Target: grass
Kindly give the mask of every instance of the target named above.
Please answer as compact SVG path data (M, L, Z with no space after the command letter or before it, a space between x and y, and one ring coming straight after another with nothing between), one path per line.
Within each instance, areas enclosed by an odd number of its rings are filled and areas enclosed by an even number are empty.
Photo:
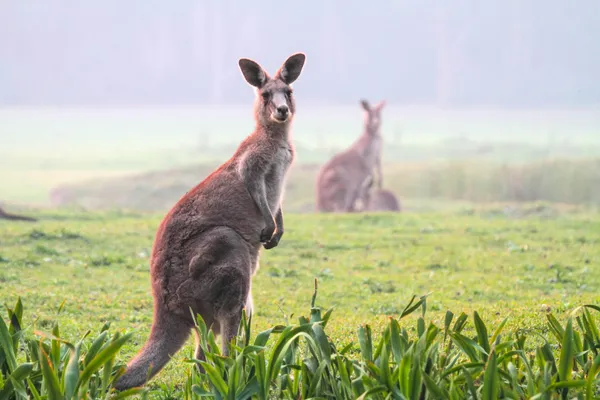
M253 289L257 311L252 324L255 333L303 314L313 294L312 282L316 276L320 283L319 304L335 307L334 318L326 328L334 345L344 347L362 324L370 323L376 339L388 324L387 316L398 317L409 298L430 293L427 304L429 320L442 327L447 310L472 315L476 309L488 326L496 327L508 315L505 331L519 329L534 337L532 345L541 343L540 338L552 338L544 314L550 309L561 322L576 307L585 304L600 304L600 273L596 267L600 259L600 215L579 210L535 213L523 218L508 217L501 209L470 210L439 213L384 215L287 215L285 236L278 248L263 253ZM126 361L138 350L147 336L151 321L152 305L149 288L148 257L160 215L118 212L90 213L45 211L39 224L0 222L0 302L12 307L19 295L27 308L26 323L48 332L59 321L63 339L75 342L89 329L96 335L104 323L109 321L114 329L134 330L134 338L123 347L118 361ZM182 387L186 377L181 373L184 357L192 354L191 340L150 386L165 384ZM415 324L417 316L407 317L407 327Z
M210 397L218 400L283 398L288 399L390 399L468 399L543 399L592 398L600 392L598 376L600 369L600 335L593 312L600 312L600 307L590 304L574 309L563 326L550 311L546 313L546 324L551 334L541 345L531 345L531 332L521 329L505 332L507 317L495 327L485 324L476 310L471 320L464 312L457 317L450 311L446 312L442 326L427 320L427 296L413 297L398 316L391 316L378 340L374 340L373 331L368 323L358 328L355 342L351 341L340 349L326 332L333 309L324 312L317 304L317 278L309 316L299 316L297 324L277 325L254 335L251 320L243 313L237 337L228 344L229 356L223 357L213 334L198 314L196 324L204 357L201 361L190 357L185 359L187 366L179 369L186 378L181 388L165 384L154 390L147 387L133 388L110 396L114 400L139 395L145 400L151 394L160 399ZM124 370L124 363L116 362L117 354L132 334L108 333L109 324L105 324L93 340L88 339L89 331L74 345L60 336L60 324L54 321L51 335L35 330L33 337L23 323L23 305L19 297L14 308L7 307L8 324L0 315L0 398L37 399L109 398L112 385ZM421 314L412 328L400 320L420 310ZM198 374L193 364L200 364L205 372Z

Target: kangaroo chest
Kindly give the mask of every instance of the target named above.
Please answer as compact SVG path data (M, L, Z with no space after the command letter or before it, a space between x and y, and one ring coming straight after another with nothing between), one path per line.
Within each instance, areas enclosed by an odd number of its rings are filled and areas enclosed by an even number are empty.
M380 137L372 137L369 141L366 146L364 146L362 154L366 164L373 168L381 152L382 141Z
M294 152L291 145L281 145L275 150L274 161L271 165L269 170L265 176L265 184L267 199L270 207L273 212L278 209L282 198L287 174L294 157Z

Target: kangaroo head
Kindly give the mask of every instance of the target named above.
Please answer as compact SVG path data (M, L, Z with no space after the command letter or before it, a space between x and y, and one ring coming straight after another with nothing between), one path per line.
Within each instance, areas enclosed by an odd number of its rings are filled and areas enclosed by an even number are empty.
M305 63L306 56L302 53L296 53L288 58L274 76L272 79L263 68L256 62L252 60L244 58L239 60L239 66L244 77L248 84L254 87L256 91L255 110L256 117L259 122L264 125L269 124L285 124L292 120L295 112L295 102L291 85L299 76Z
M366 99L361 99L361 104L366 113L365 116L365 127L367 132L371 135L378 135L380 131L381 119L381 110L385 105L387 101L383 100L376 105L372 107Z

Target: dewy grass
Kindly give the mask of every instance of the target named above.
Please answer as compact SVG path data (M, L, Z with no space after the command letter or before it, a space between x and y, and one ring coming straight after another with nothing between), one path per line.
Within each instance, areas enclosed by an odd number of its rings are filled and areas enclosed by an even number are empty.
M600 219L595 212L554 207L551 215L534 211L509 216L501 206L490 208L440 212L335 216L290 214L286 237L275 252L264 252L253 284L256 312L236 343L235 357L228 361L217 355L206 360L238 397L254 377L271 399L296 393L319 393L322 398L355 398L355 394L371 391L365 398L384 398L395 386L406 399L419 394L410 382L417 381L429 391L425 398L483 398L486 379L498 385L489 385L484 395L499 398L530 398L550 387L540 398L562 398L563 385L586 385L568 389L567 399L596 392L598 311L584 304L599 304ZM148 256L160 215L150 216L139 213L44 212L36 225L3 223L0 227L0 302L7 305L17 317L1 312L11 339L20 341L13 349L15 364L7 353L0 355L2 366L1 391L14 386L30 398L36 398L23 373L42 397L50 398L50 392L97 398L108 388L118 370L144 343L151 323L152 307L148 277ZM147 395L154 399L186 398L216 391L208 376L198 376L192 359L193 345L191 340L147 386ZM94 357L112 341L125 337L123 330L132 333L113 358L102 359L87 370L88 384L74 387ZM320 333L310 318L326 320L322 304L334 307ZM319 276L319 292L314 311L307 309L315 292L309 282ZM410 313L420 297L408 308L404 304L413 294L432 293ZM383 357L386 351L390 378L381 379ZM273 369L272 359L279 345L281 364ZM15 398L17 392L9 388L0 398ZM40 364L40 342L47 357L47 364ZM329 344L329 355L323 355L323 336ZM298 336L291 341L291 333L281 333L290 326ZM233 361L242 363L234 380ZM571 363L562 354L575 353ZM232 371L227 376L218 362ZM79 357L72 357L80 341ZM567 325L570 315L573 341ZM25 306L16 306L19 295ZM297 318L304 314L309 325ZM492 359L496 369L487 368ZM403 398L395 392L389 398Z
M427 296L413 297L397 318L390 318L376 341L369 324L361 326L350 342L340 348L328 336L327 329L333 318L331 309L324 312L316 305L317 285L316 281L308 316L300 316L296 324L277 325L253 335L250 320L244 313L237 338L230 345L230 357L222 356L214 336L198 316L196 328L201 335L201 345L205 353L205 360L188 359L179 372L187 377L182 387L174 388L164 385L155 389L139 388L119 393L113 392L111 385L123 370L123 364L116 362L119 350L131 338L131 334L111 333L105 324L95 338L89 338L89 330L75 345L61 338L59 324L54 324L49 334L23 326L23 307L20 298L12 309L7 307L7 318L0 317L0 399L79 399L122 398L134 396L163 398L264 399L274 398L295 399L388 399L553 399L592 398L599 393L600 337L595 315L600 309L597 305L586 305L573 309L563 325L550 313L546 313L548 333L541 345L530 345L531 337L521 329L505 330L506 319L496 326L486 325L476 311L471 319L464 312L457 316L448 310L441 327L427 319ZM197 373L196 364L200 364L205 373ZM417 314L415 319L404 320L411 314Z

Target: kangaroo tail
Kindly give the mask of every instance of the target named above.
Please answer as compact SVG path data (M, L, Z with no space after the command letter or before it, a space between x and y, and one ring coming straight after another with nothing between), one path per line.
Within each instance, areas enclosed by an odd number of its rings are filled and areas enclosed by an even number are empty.
M192 326L182 318L157 309L152 326L149 338L139 352L128 364L125 372L118 380L113 387L120 391L134 387L142 386L162 369L170 359L183 345L189 336Z

